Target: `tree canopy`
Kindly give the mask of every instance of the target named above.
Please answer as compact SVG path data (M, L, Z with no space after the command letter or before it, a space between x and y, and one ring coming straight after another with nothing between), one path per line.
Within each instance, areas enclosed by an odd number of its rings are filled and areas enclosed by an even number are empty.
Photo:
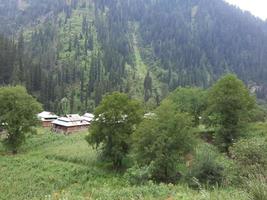
M95 145L96 148L100 148L103 158L111 162L112 162L114 168L119 169L123 166L123 159L125 158L129 151L131 143L131 135L135 129L137 125L141 122L143 116L143 112L140 104L138 101L129 99L128 95L117 92L112 93L112 94L105 96L100 105L96 108L95 115L95 119L90 130L90 134L87 136L87 140L90 144Z
M217 129L216 139L217 143L224 151L228 151L230 145L232 145L240 136L246 125L249 120L249 112L254 108L255 104L255 99L250 94L248 90L242 81L238 79L235 75L229 74L221 78L210 90L208 96L208 110L207 112L212 123Z
M0 87L0 126L7 132L7 136L4 142L5 146L9 149L15 154L20 146L21 146L25 139L25 134L30 133L33 126L37 125L38 121L37 118L37 114L41 109L41 105L31 96L27 93L26 89L21 86L14 87Z
M173 92L169 95L168 99L173 102L177 111L189 113L193 118L193 122L195 126L198 126L200 120L203 116L203 114L207 107L207 93L204 89L198 88L188 88L190 87L185 88L181 88L179 87Z
M154 116L148 119L145 119L138 127L133 136L134 140L133 147L133 151L138 165L142 166L149 166L153 179L160 182L176 182L180 177L180 172L177 167L180 162L184 162L185 155L193 149L194 140L192 134L192 117L188 114L175 111L175 105L169 101L165 101L156 111Z
M267 33L266 24L249 14L232 7L220 0L193 0L189 1L179 0L159 0L155 1L147 0L95 0L91 1L79 0L27 0L27 3L19 3L15 0L3 1L0 7L0 34L4 33L0 38L0 84L20 84L25 85L28 91L35 94L46 110L50 110L63 115L61 101L66 98L70 101L76 101L75 106L68 106L67 111L78 112L88 110L92 111L101 101L103 95L115 91L125 92L132 96L143 100L150 104L154 101L158 105L168 91L174 91L177 87L194 86L208 88L223 74L230 72L236 73L241 80L248 84L257 86L257 93L263 99L267 97L266 67L267 61Z

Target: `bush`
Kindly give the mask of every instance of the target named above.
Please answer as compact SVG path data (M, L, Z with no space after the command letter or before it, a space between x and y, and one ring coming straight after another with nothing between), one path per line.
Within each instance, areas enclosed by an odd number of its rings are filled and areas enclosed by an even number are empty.
M160 107L155 111L156 117L152 119L145 119L137 128L133 135L133 152L135 160L140 166L151 166L152 179L157 182L175 183L180 178L181 174L180 170L178 167L182 162L185 166L184 157L193 150L193 146L195 141L193 136L192 119L190 115L183 113L177 113L173 104L168 101L164 101Z
M200 183L201 184L206 185L220 185L222 184L225 177L224 175L225 169L225 167L220 160L220 155L215 149L208 145L198 147L195 154L195 158L193 162L192 166L186 178L189 183L190 187L198 187Z
M136 185L134 184L139 185L144 184L149 181L152 177L151 170L150 166L145 166L141 167L137 165L134 165L134 166L128 169L124 176L125 176L130 183L131 184Z
M264 122L266 117L266 111L262 108L260 106L256 106L254 109L253 108L249 114L249 117L251 122Z
M247 176L249 173L254 172L259 169L265 171L266 173L267 169L267 150L266 139L262 138L253 138L249 139L243 139L234 144L234 145L230 150L231 155L237 162L239 166L241 175L243 175Z
M246 131L246 134L244 134L245 138L249 139L254 138L263 138L264 141L264 138L267 138L267 123L259 122L257 123L251 123Z
M256 200L266 200L267 198L267 178L262 175L249 175L244 181L245 185L245 189L247 190L249 194L251 199Z

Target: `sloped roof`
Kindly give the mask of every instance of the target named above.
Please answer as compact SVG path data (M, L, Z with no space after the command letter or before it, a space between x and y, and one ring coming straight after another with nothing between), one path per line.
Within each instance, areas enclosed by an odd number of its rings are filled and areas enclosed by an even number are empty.
M42 120L49 119L57 119L58 117L58 116L51 112L45 111L42 112L37 115L38 118Z
M90 113L85 113L82 117L85 121L90 122L92 122L94 118L94 115Z
M70 114L66 115L67 116L60 118L63 119L66 121L78 121L82 120L81 116L78 114Z
M82 118L80 115L76 114L72 114L68 115L64 116L66 117L61 117L56 120L55 120L51 123L54 124L67 127L80 126L85 126L90 125L90 123Z

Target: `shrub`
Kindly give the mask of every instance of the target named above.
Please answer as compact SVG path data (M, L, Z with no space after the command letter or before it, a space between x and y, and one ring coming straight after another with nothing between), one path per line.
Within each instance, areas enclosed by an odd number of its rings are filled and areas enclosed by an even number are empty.
M267 138L267 123L259 122L257 123L253 123L249 124L248 129L246 131L245 138L249 139L250 138Z
M220 160L220 155L216 150L216 149L208 145L203 145L205 146L201 146L196 149L195 158L193 162L192 166L188 173L186 178L189 183L190 187L196 187L200 185L198 184L211 185L220 185L222 184L225 177L224 173L225 169L225 167Z
M241 174L244 175L248 175L248 173L254 172L254 171L259 169L265 171L266 173L267 167L267 150L266 139L262 138L252 138L250 139L243 139L234 144L234 145L230 150L231 155L237 162L239 166Z
M267 198L267 182L266 177L265 177L262 175L249 175L244 181L245 185L245 189L247 190L249 194L251 199L256 200L266 200Z
M125 176L130 183L131 184L136 185L134 184L139 185L144 184L152 178L151 169L151 167L149 166L145 166L141 167L137 165L134 165L134 166L128 169L124 176Z
M156 111L156 117L152 119L145 119L138 127L133 136L133 152L136 162L141 166L151 166L152 179L158 182L165 182L172 183L177 181L181 175L178 167L179 163L184 163L184 156L191 152L193 149L194 140L192 126L192 118L188 114L175 112L174 105L168 101L165 101Z
M254 109L253 108L249 114L249 117L251 122L264 122L266 117L266 111L262 108L260 106L256 106Z

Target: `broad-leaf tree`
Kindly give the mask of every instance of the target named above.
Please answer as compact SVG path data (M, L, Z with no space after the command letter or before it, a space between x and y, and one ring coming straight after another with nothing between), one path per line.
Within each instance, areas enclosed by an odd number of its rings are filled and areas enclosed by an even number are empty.
M194 126L195 126L199 125L199 121L207 107L207 96L206 91L200 88L191 88L187 87L189 88L178 88L167 98L170 100L174 103L175 106L177 111L189 113L193 118L193 122Z
M130 146L131 142L131 135L135 129L136 125L140 123L142 119L143 113L139 102L132 100L125 94L114 92L113 94L107 95L96 109L95 114L95 119L90 130L90 134L87 136L86 140L97 148L101 150L102 155L105 160L112 162L114 169L121 169L123 160L129 151Z
M229 147L241 136L242 132L246 126L249 121L249 112L254 108L255 104L255 99L250 95L249 91L246 87L241 80L240 80L234 75L230 74L223 77L210 89L208 99L209 108L208 109L208 114L211 121L217 130L216 137L216 143L223 151L228 152Z
M32 96L28 94L25 88L21 86L17 86L15 87L0 87L0 124L7 133L7 137L3 141L5 146L14 153L17 153L18 148L22 145L25 139L25 134L30 133L33 127L38 123L37 114L41 110L41 106Z
M143 121L135 132L133 136L134 141L133 146L133 150L138 166L143 167L148 166L151 171L151 175L153 180L161 182L175 182L180 177L180 173L177 167L178 164L184 161L185 155L191 152L194 142L192 134L192 119L190 115L186 113L176 112L175 109L175 105L168 101L164 101L162 105L156 110L155 116Z

